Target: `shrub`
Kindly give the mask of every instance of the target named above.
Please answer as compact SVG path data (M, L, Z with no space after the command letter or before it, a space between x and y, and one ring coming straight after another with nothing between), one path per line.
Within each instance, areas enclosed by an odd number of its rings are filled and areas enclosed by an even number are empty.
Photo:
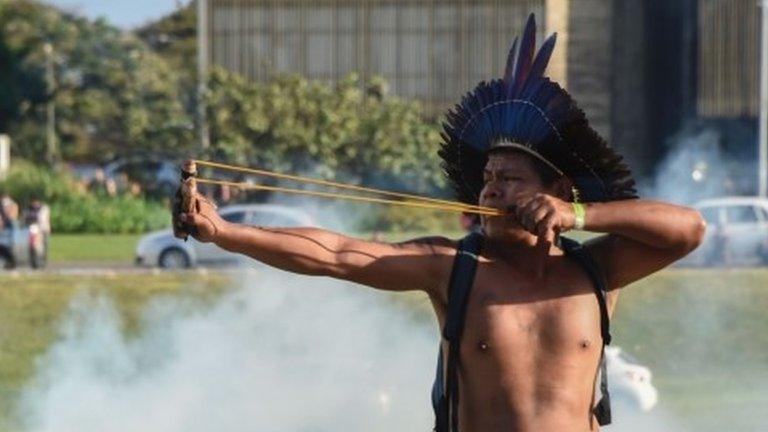
M364 231L393 232L421 232L437 234L457 231L461 229L459 221L460 215L453 212L396 206L377 206L362 213L359 230Z
M84 187L76 181L66 172L52 170L21 161L15 162L6 179L0 183L0 189L7 191L23 208L35 195L50 205L51 213L51 223L53 232L68 233L140 233L169 226L170 220L169 212L166 205L160 202L147 200L126 195L112 197L87 193Z

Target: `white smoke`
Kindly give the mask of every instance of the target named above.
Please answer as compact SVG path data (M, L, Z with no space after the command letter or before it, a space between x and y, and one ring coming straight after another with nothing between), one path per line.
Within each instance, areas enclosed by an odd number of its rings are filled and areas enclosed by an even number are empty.
M693 135L687 135L675 141L668 154L657 168L656 174L650 181L640 182L640 187L644 196L650 196L678 204L691 204L700 199L720 196L728 193L731 179L726 175L724 156L719 144L720 138L718 131L710 129L705 129Z
M381 296L389 295L331 280L298 276L266 269L243 273L242 286L208 312L186 313L170 300L154 303L143 319L144 332L132 339L123 336L120 320L107 299L82 296L73 302L61 336L40 364L39 374L22 397L20 414L27 429L37 431L163 431L263 431L430 430L432 419L429 395L438 338L433 328L412 323L403 311L389 305Z

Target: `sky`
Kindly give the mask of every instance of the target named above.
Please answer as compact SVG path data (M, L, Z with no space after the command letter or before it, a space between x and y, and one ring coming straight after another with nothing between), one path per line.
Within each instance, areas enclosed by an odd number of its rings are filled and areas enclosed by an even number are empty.
M74 12L92 19L103 17L110 23L123 29L131 29L161 17L175 10L178 5L188 4L188 0L46 0L45 2L70 12Z

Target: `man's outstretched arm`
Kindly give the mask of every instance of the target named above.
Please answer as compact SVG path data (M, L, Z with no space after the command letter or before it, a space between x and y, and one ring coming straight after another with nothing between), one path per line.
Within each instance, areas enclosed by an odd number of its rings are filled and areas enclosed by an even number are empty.
M327 276L351 281L380 289L398 291L419 289L432 294L447 280L455 250L450 240L439 238L425 238L394 244L359 240L338 233L316 228L268 228L229 223L220 218L212 205L198 196L195 212L179 214L178 218L199 241L211 242L226 250L246 255L271 266L291 272L310 275Z

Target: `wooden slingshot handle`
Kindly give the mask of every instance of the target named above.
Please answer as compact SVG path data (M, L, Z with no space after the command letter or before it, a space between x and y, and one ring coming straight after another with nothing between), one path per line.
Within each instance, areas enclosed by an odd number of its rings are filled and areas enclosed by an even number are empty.
M195 211L195 203L194 198L197 191L196 183L197 171L196 163L192 160L187 160L181 165L180 170L181 182L179 192L180 203L177 211L180 213L191 213ZM182 238L186 241L189 234L194 234L186 224L179 222L173 222L180 225L174 225L174 233L177 237Z
M182 164L181 171L181 183L182 205L182 211L186 213L190 213L194 212L194 197L197 191L196 183L197 171L196 163L192 160L187 160Z

